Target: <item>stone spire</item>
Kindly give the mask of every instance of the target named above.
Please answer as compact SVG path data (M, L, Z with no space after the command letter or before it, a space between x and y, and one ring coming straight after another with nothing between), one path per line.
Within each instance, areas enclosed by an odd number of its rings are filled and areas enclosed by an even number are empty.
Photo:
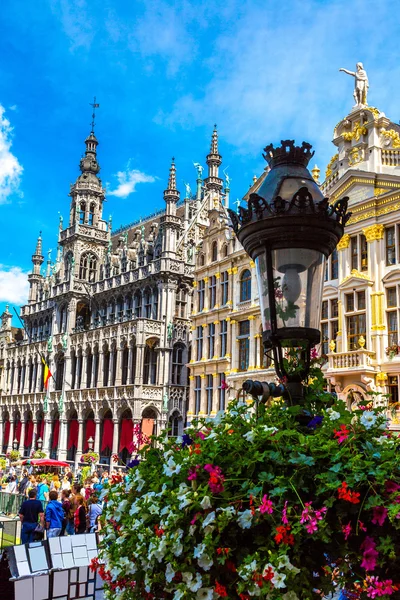
M88 172L96 174L100 171L100 167L97 160L97 151L98 141L92 129L89 135L85 140L86 149L84 157L80 160L80 169L83 173Z
M208 167L208 176L205 181L206 188L211 189L218 191L221 191L223 186L223 181L219 177L219 167L222 163L222 158L219 153L218 146L218 136L217 127L218 126L214 125L214 129L212 134L210 152L207 156L206 160Z
M168 208L171 203L176 204L179 200L180 194L177 189L176 182L176 173L175 160L176 159L172 158L169 174L167 189L164 192L164 200L167 205L167 214L168 212Z
M28 280L30 285L29 298L29 302L35 302L37 298L37 294L40 281L43 279L40 272L41 266L44 261L44 257L42 254L42 237L40 232L38 237L34 254L32 256L33 270L28 276Z

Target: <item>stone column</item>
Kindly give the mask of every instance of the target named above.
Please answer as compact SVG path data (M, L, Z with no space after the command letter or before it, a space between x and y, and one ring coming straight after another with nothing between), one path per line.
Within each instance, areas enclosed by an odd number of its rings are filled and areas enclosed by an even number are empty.
M95 452L100 455L100 431L101 421L98 417L95 420L95 433L94 448L94 452Z
M213 322L215 327L215 333L214 340L215 338L214 349L214 357L220 358L221 349L220 330L220 321L217 320Z
M4 419L0 418L0 453L4 452L3 451L3 439L4 431L3 420Z
M200 360L204 361L208 359L208 345L207 328L207 324L202 324L201 326L203 330L203 351L202 356Z
M349 255L350 235L345 233L337 246L338 254L338 280L342 281L346 275L350 275ZM343 292L338 299L338 329L336 341L336 351L340 352L344 351L343 335L344 325L343 309L341 295L343 298Z
M231 354L232 352L231 361L231 373L235 373L238 372L238 359L237 338L236 340L237 332L237 321L233 319L230 321L231 329Z
M13 449L14 431L14 420L11 416L12 413L10 411L10 419L11 417L10 424L10 428L9 437L8 441L7 452L11 451Z
M82 454L83 438L83 420L82 418L78 418L79 429L78 430L78 438L77 449L75 457L75 468L77 468L78 463L79 465L80 458Z
M219 374L220 373L216 372L212 374L213 378L213 396L212 407L211 416L215 416L218 411L219 407L219 391L218 387L219 379Z
M138 344L137 347L136 368L135 367L134 381L135 385L141 385L143 380L144 357L145 344Z
M192 417L194 416L195 412L195 392L194 388L195 382L195 376L191 375L189 377L189 405L187 413L187 417L188 425L190 422Z
M256 354L257 345L255 337L256 333L255 328L255 322L256 316L251 315L247 318L250 322L250 329L249 352L249 365L248 370L254 370L256 367L256 358L255 354Z
M60 416L59 442L58 451L58 460L66 460L67 452L67 441L68 427L68 423L67 419Z
M200 376L201 378L201 398L199 416L205 416L207 413L207 401L205 385L205 380L206 376L203 372Z
M132 384L133 382L134 375L132 371L132 359L134 350L132 346L133 345L128 345L128 369L127 380L127 384Z
M113 418L113 435L112 450L112 454L118 454L118 450L119 432L119 422L117 418Z
M25 420L22 421L21 434L19 448L21 455L24 455L24 444L25 432L26 424Z
M43 451L49 456L50 456L51 448L50 449L51 438L52 426L53 422L51 418L52 417L46 415L44 419L43 442Z
M124 351L120 348L117 348L116 355L116 371L115 386L120 386L121 384L122 374L121 370L122 366L122 351Z
M385 306L384 289L382 282L385 272L385 249L384 244L385 226L376 224L363 229L368 245L369 265L368 271L375 274L373 285L370 291L370 298L368 298L368 287L367 290L367 320L366 327L367 349L376 352L376 358L378 365L386 360L385 350L386 322L384 306ZM368 343L368 338L371 334L371 343ZM368 310L368 299L370 302L370 310Z

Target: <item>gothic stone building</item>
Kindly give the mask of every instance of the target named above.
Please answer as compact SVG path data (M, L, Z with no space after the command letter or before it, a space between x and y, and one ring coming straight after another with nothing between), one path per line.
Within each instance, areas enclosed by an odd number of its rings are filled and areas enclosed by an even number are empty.
M187 364L190 360L189 342L194 263L198 245L209 224L209 211L227 202L229 193L219 176L221 160L218 149L218 136L215 128L207 158L208 176L202 181L202 167L197 165L197 189L193 197L189 192L181 202L176 183L176 168L173 160L164 197L165 209L145 219L114 232L102 216L105 192L98 174L97 139L92 131L85 141L86 151L80 162L81 173L70 189L71 203L67 228L60 219L57 259L53 265L49 258L44 273L41 235L32 258L33 268L29 278L30 288L28 304L20 309L26 332L11 327L11 315L8 309L3 313L0 331L0 437L3 455L15 444L23 455L28 456L42 438L44 449L49 456L77 463L92 439L101 464L110 464L110 457L117 453L122 461L127 461L134 428L138 423L145 434L158 433L168 425L174 435L183 430L188 398L188 381ZM41 357L46 360L53 375L46 391L43 379L44 368Z

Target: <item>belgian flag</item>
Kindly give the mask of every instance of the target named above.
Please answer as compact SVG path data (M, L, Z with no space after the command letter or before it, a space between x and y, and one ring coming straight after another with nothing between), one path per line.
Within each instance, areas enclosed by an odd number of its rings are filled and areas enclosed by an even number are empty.
M46 362L43 356L42 357L42 363L44 366L43 376L44 378L44 387L46 391L47 391L49 379L52 377L52 374L49 367Z

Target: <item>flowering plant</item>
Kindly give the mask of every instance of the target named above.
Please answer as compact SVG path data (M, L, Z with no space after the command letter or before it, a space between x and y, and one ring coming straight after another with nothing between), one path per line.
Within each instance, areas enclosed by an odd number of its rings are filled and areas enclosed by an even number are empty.
M400 346L396 345L398 344L393 344L385 348L385 350L386 354L389 358L391 361L400 351Z
M20 458L20 454L19 450L12 450L6 453L6 458L7 458L12 462L18 461Z
M31 458L35 459L39 459L46 458L47 456L45 452L41 450L36 450L31 452Z
M86 453L82 454L80 461L84 463L90 464L94 464L98 462L99 460L99 454L91 451Z
M246 600L257 597L273 600L313 600L343 588L348 598L399 598L400 589L400 504L400 439L387 430L387 420L382 408L360 406L351 413L343 402L324 391L321 370L314 369L307 387L303 406L288 406L280 401L268 406L233 402L226 412L193 423L181 438L158 437L154 446L145 451L145 460L134 460L126 478L114 478L103 491L106 507L102 519L104 537L101 548L102 572L110 598L136 599L207 600L222 598Z

